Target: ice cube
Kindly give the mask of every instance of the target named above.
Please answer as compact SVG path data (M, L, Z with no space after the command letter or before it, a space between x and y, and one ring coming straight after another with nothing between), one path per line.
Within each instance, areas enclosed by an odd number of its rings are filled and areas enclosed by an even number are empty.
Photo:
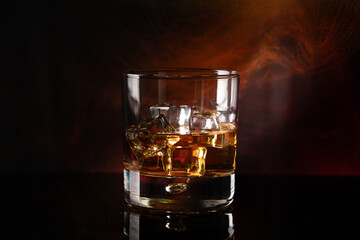
M133 163L136 165L141 165L143 159L156 156L162 156L163 154L162 149L166 146L166 142L162 140L160 142L157 138L156 143L155 142L153 138L153 134L149 133L148 130L132 128L129 128L126 133L126 137L133 152L138 162L134 161Z
M184 148L173 148L172 157L173 155L172 162L172 170L170 175L175 176L203 176L205 173L205 160L207 151L207 147L186 147Z
M160 114L153 119L147 119L139 123L136 127L136 128L140 130L144 130L146 132L155 134L160 133L173 133L175 130L175 128L171 125L163 114Z
M159 103L150 107L150 111L153 118L154 118L160 115L161 114L163 114L167 120L171 123L171 122L175 121L176 115L176 106L172 104L164 103Z
M205 109L193 108L192 114L190 118L190 129L193 131L216 131L220 130L220 126L217 112L206 110Z
M141 162L146 158L157 156L164 156L166 153L166 148L173 145L176 141L172 138L170 144L167 138L163 133L173 133L175 130L169 123L166 119L162 113L155 118L153 119L148 119L141 122L138 125L130 127L127 129L125 134L131 148L136 158L139 162L138 165L141 165Z
M191 107L186 105L179 105L181 106L177 106L177 113L176 120L170 123L175 127L177 132L179 132L181 135L190 133L190 121L191 111Z
M207 152L207 151L206 147L198 147L192 149L192 156L190 166L187 170L188 174L191 176L203 176L205 173L205 160Z
M216 135L216 137L214 147L217 148L224 148L228 146L236 146L236 126L230 123L221 123L220 125L221 133Z

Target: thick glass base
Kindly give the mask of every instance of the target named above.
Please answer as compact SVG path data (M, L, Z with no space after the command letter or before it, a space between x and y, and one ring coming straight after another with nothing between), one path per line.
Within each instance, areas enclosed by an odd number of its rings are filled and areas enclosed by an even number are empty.
M225 176L184 177L162 177L143 175L138 171L131 171L124 169L124 181L125 199L128 205L132 208L153 212L176 213L187 213L192 214L217 211L231 204L234 195L235 187L235 177L233 173Z

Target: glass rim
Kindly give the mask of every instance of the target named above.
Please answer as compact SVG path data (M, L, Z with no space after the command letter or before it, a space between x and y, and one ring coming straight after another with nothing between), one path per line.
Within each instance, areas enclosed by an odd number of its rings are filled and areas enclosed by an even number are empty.
M203 78L212 78L216 79L223 78L239 78L239 73L234 70L223 69L201 68L167 68L169 69L163 68L165 69L138 69L128 70L123 73L129 79L137 79L141 78L152 79L182 79Z

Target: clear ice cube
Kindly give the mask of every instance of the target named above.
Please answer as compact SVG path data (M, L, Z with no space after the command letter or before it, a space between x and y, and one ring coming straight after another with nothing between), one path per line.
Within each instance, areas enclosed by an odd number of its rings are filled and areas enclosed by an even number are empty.
M145 133L150 133L154 134L163 133L171 133L175 132L175 128L171 125L163 114L160 114L153 119L147 119L139 123L136 127L136 129L145 131L143 132Z
M154 118L160 115L161 114L163 114L168 121L168 122L172 123L176 118L177 109L175 105L166 103L159 103L150 107L150 111L153 118Z
M141 165L143 160L143 159L156 156L163 156L167 154L167 147L172 145L176 143L175 139L171 139L171 143L169 143L164 135L158 133L173 133L175 130L171 124L167 120L162 113L153 119L148 119L141 122L137 125L127 129L125 134L131 148L135 156L138 161L135 165Z
M190 118L190 130L193 131L216 131L220 130L220 122L218 118L218 113L216 112L211 111L203 109L195 108L193 108L192 114Z

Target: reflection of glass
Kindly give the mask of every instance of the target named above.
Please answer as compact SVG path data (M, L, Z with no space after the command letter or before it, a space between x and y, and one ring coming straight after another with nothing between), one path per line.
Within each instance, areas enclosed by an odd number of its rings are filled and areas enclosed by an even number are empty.
M235 239L235 230L232 212L230 211L193 215L186 214L186 215L177 214L169 215L160 215L148 214L131 211L126 211L124 217L124 231L125 239L133 240L134 239L173 239L171 240L180 239L215 239L219 240L226 239Z
M123 122L125 131L124 178L125 199L129 205L153 210L171 212L196 212L211 211L228 205L232 202L235 187L234 178L236 147L237 119L238 75L235 71L196 69L174 69L168 70L133 71L126 73L123 86Z

